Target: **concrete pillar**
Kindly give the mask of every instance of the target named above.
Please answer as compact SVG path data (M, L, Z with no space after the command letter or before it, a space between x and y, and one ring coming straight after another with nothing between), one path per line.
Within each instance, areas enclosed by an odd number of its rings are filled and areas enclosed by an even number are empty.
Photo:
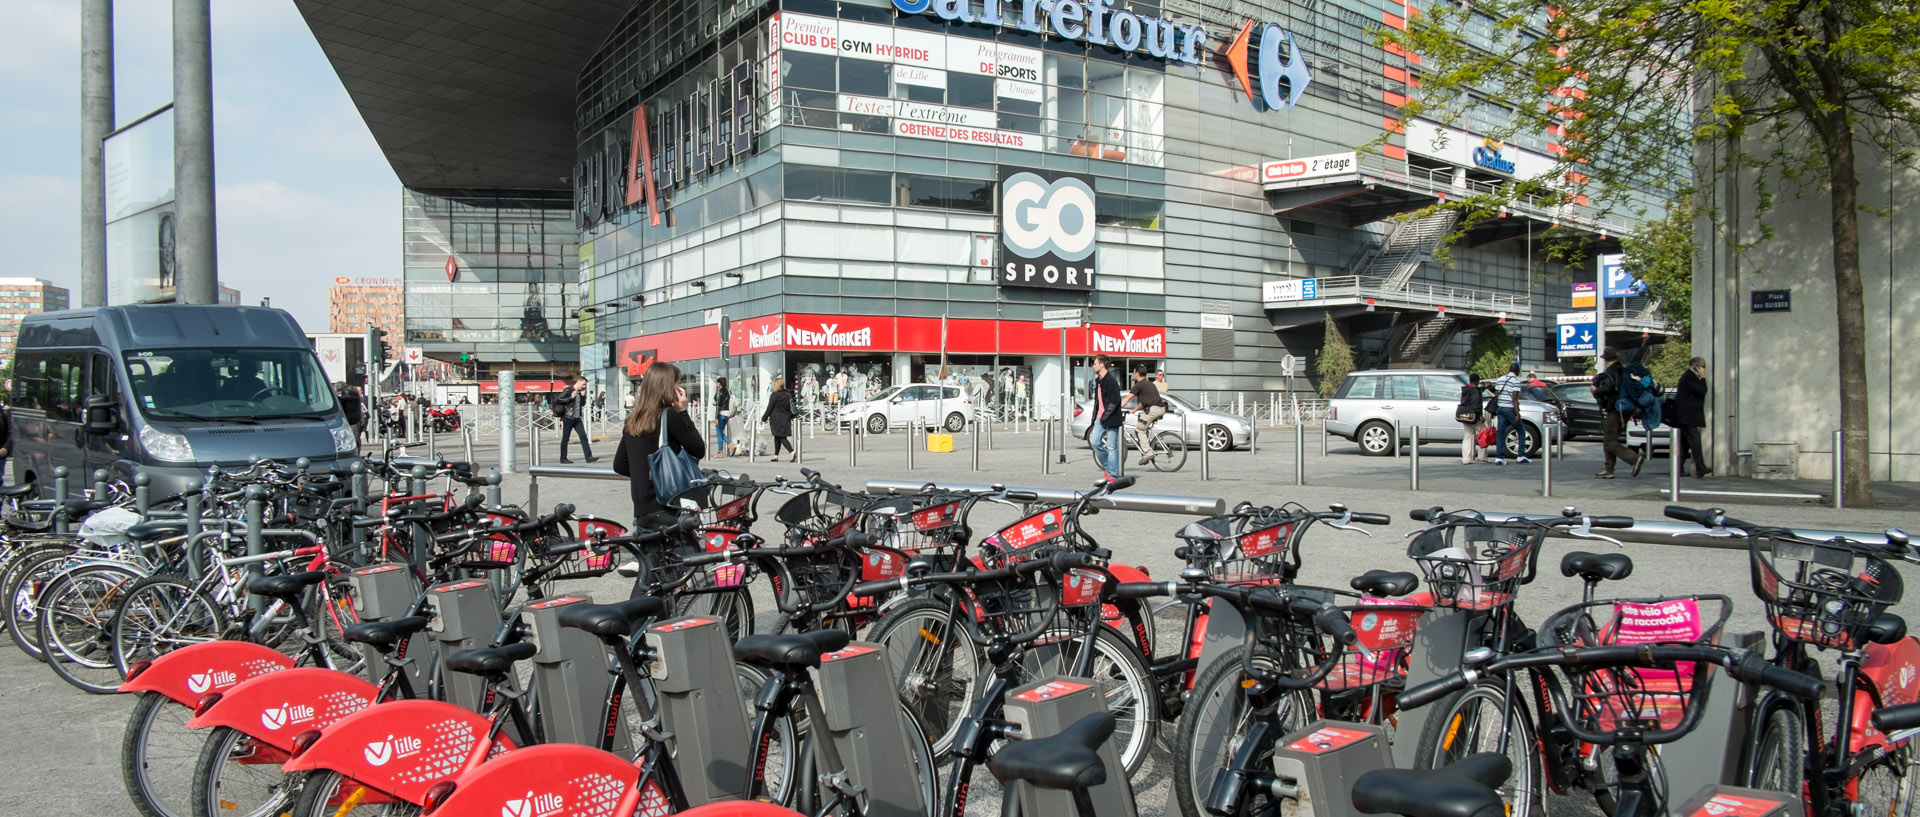
M176 187L176 302L186 304L217 304L218 292L211 60L210 0L173 0L173 26L174 154Z
M115 120L112 0L81 0L81 131L82 165L81 174L80 289L77 307L93 307L107 304L107 292L104 183L102 141L113 130Z

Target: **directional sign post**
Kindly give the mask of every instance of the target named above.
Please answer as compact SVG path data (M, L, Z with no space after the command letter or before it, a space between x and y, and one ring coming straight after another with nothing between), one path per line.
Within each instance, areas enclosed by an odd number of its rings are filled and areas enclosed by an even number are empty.
M1593 356L1598 353L1599 337L1596 313L1588 311L1556 314L1557 332L1557 350L1559 358L1570 357Z

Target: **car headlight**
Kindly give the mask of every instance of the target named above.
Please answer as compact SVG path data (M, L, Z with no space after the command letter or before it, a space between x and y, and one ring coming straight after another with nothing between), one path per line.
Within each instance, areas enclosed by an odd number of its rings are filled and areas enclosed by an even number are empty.
M162 431L149 425L141 428L139 438L142 446L150 456L158 460L168 462L190 463L195 462L195 456L188 439L182 434Z
M351 428L344 425L330 428L335 447L336 453L351 453L358 450L358 442Z

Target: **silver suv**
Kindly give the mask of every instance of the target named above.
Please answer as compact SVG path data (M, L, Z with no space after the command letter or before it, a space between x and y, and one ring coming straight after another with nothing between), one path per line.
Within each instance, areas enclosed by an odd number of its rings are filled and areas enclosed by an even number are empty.
M1456 370L1394 369L1350 372L1329 404L1326 425L1328 433L1359 443L1362 453L1373 457L1393 454L1396 438L1404 445L1417 425L1421 442L1459 442L1463 427L1455 418L1461 387L1470 381L1468 373ZM1549 403L1522 399L1519 405L1520 421L1527 427L1529 457L1539 455L1544 438L1543 429L1554 428L1562 437L1566 433L1559 412ZM1510 432L1507 447L1510 452L1518 447L1518 432Z

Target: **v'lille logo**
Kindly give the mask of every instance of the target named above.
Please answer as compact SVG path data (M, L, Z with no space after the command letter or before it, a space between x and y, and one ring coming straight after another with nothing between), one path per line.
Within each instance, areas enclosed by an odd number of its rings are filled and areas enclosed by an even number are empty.
M1294 108L1311 81L1311 72L1291 33L1275 24L1261 24L1256 56L1249 53L1254 47L1252 39L1256 23L1250 18L1222 52L1249 99L1271 110ZM1261 90L1256 97L1253 80L1257 73ZM1257 72L1251 58L1257 56Z

